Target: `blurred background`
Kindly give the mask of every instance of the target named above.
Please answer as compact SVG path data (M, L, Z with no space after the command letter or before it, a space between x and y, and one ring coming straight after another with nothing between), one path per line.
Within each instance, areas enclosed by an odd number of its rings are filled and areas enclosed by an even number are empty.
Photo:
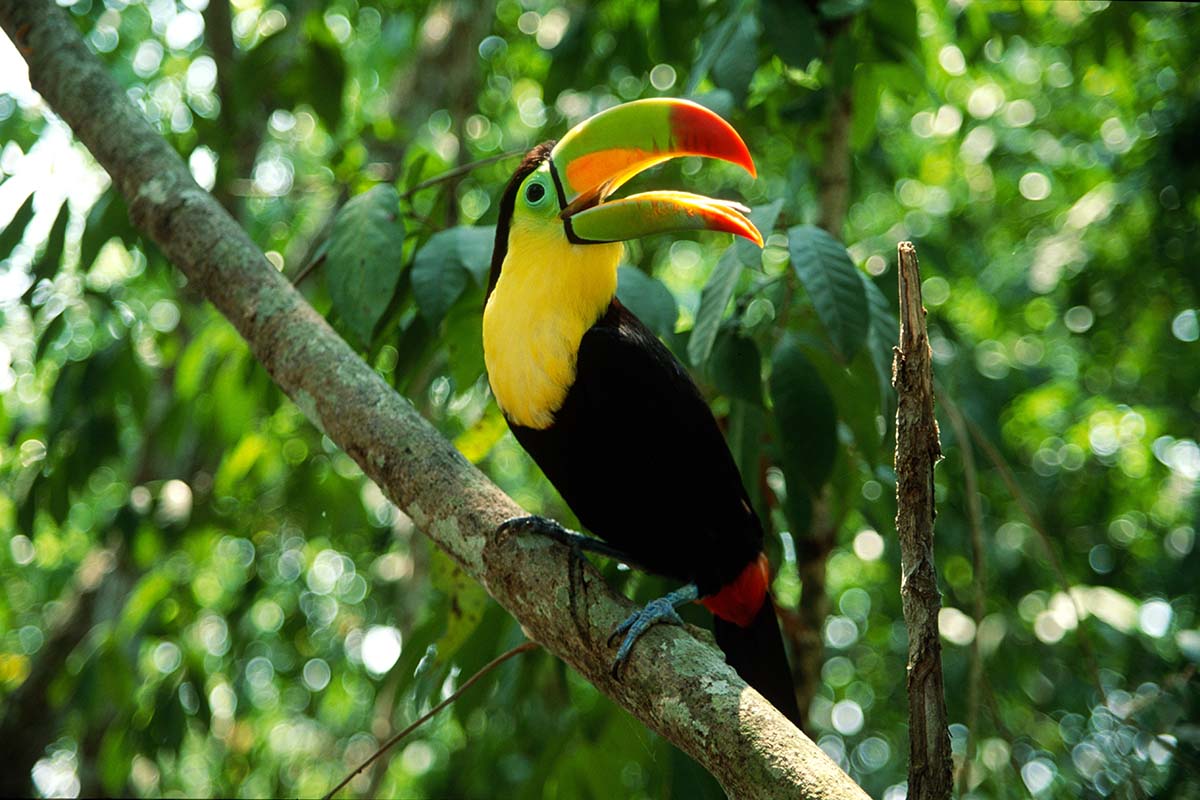
M375 367L522 506L576 524L569 511L508 433L482 377L481 302L499 194L520 153L605 107L646 96L691 96L726 116L746 139L760 175L684 158L639 181L745 200L769 240L763 252L712 234L660 237L628 246L619 294L688 363L721 422L764 521L809 734L874 797L904 798L907 748L905 652L895 529L890 348L895 340L896 242L913 239L921 256L946 458L937 469L937 548L946 688L960 789L969 797L1196 797L1200 791L1196 518L1200 472L1200 72L1200 8L1172 3L744 0L740 2L309 0L62 0L90 47L209 189ZM135 230L104 172L29 86L18 50L0 35L0 620L0 795L320 796L392 734L522 637L518 625L432 545L272 383L236 333ZM717 797L721 790L705 772L544 651L507 663L350 785L350 796ZM339 244L358 241L375 256L369 304L356 307ZM600 562L606 577L638 600L662 594L664 582ZM486 158L448 181L422 182Z

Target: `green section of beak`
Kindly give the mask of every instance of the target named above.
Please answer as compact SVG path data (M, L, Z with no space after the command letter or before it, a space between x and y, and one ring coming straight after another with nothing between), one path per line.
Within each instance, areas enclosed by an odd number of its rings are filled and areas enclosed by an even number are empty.
M718 115L691 101L669 98L657 98L626 103L599 113L576 126L564 136L552 150L551 157L558 170L568 204L593 193L602 199L639 172L674 157L689 155L717 158L739 164L753 175L755 171L753 162L744 143L733 128Z
M617 188L645 169L675 157L689 155L716 158L734 163L755 174L754 164L742 139L725 120L702 106L687 100L661 98L637 101L610 108L577 125L551 150L551 162L562 193L563 209L561 214L575 243L615 242L662 232L703 229L729 232L749 239L761 246L764 240L739 204L683 192L653 191L615 200L608 199Z
M683 192L655 191L642 193L594 206L571 216L570 223L575 236L588 242L614 242L660 233L687 230L712 230L732 233L749 239L761 247L764 243L761 234L745 215L748 209L740 204Z

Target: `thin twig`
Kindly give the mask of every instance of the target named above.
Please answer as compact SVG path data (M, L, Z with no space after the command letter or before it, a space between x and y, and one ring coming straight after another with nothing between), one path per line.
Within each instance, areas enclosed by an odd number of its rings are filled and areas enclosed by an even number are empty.
M417 184L409 188L400 196L404 199L408 199L417 192L466 174L476 169L508 158L524 155L526 148L520 148L511 150L483 159L461 165Z
M1052 540L1032 503L1017 482L1011 469L1004 458L974 421L964 416L964 420L974 440L1000 474L1003 481L1042 543L1053 572L1062 590L1073 604L1079 624L1077 628L1079 642L1084 654L1088 669L1102 701L1107 697L1101 678L1096 655L1086 629L1082 624L1086 614L1081 602L1071 590L1071 586Z
M324 800L329 800L367 767L398 743L406 736L456 700L481 678L506 661L520 654L531 650L539 646L536 642L526 641L495 658L484 666L461 685L459 689L391 738L372 755L324 796Z
M298 286L314 270L325 261L325 253L321 253L320 255L309 262L292 281L293 285Z
M979 716L983 667L982 655L979 640L979 633L986 610L987 567L984 550L983 522L975 458L964 416L955 403L949 401L946 392L938 392L938 400L946 411L963 460L964 491L972 542L975 635L971 641L966 716L967 737L965 755L959 777L959 794L964 797L970 787L970 777L978 739L977 731Z

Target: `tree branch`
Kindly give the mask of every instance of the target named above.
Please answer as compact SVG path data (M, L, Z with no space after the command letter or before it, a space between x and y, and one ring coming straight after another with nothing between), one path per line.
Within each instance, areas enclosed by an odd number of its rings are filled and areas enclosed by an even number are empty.
M0 0L0 25L12 38L21 35L33 85L106 169L127 200L135 224L152 237L176 267L235 325L260 363L313 422L357 462L373 481L522 624L530 637L561 658L630 713L698 760L736 797L864 798L865 794L825 754L739 678L716 649L676 626L657 626L638 644L620 682L611 677L607 635L633 607L587 568L573 585L568 582L571 555L567 548L538 537L498 536L497 524L523 511L458 453L330 328L215 200L196 185L183 161L153 130L81 40L71 19L50 0Z
M898 396L895 460L897 483L897 508L896 525L901 551L901 599L909 637L908 679L910 742L908 792L916 800L950 798L953 789L952 758L945 703L938 621L940 598L934 564L933 540L935 511L934 466L941 456L938 428L934 413L934 393L931 357L922 302L919 269L915 248L910 241L898 244L900 321L899 347L895 349L892 384Z

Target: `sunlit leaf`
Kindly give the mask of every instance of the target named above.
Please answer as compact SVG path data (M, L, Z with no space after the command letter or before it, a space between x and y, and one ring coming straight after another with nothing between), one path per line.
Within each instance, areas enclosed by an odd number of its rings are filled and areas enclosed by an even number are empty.
M433 586L448 597L449 607L446 628L437 643L438 658L444 661L450 661L479 625L486 607L488 596L480 584L468 575L440 548L431 548L431 577Z
M215 490L223 494L231 494L237 482L243 479L266 449L269 444L261 434L251 432L246 434L236 446L226 456L217 471L214 481Z

